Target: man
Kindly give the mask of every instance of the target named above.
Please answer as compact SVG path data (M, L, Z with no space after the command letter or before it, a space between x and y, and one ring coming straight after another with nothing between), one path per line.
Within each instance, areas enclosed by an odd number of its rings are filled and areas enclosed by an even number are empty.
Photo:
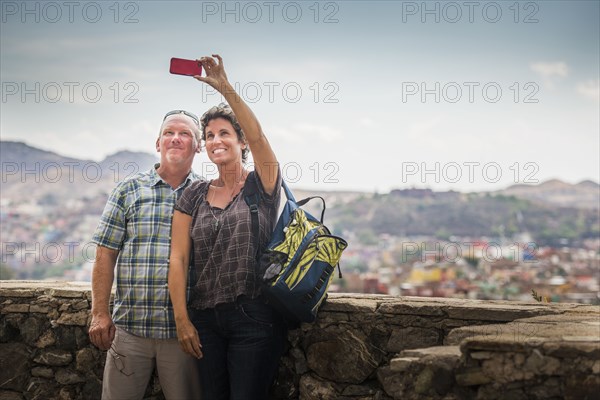
M184 111L173 111L165 115L155 147L160 154L160 162L151 170L119 183L111 193L92 241L97 244L95 263L92 276L92 319L89 331L90 341L102 350L108 350L103 380L102 399L141 399L156 365L163 393L167 399L185 399L198 398L199 390L195 359L182 351L178 343L167 280L170 250L170 228L175 202L190 183L200 177L190 170L195 154L200 152L200 134L198 117ZM117 282L112 319L109 312L109 301L116 267Z

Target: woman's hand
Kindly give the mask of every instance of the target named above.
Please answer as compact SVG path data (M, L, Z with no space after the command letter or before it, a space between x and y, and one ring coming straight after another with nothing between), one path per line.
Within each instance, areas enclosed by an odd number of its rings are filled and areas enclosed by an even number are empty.
M277 173L273 173L274 167L278 167L278 163L275 155L266 137L263 132L258 120L250 108L228 81L224 68L222 58L217 54L213 54L212 57L204 57L196 61L204 67L206 73L206 77L194 76L197 80L208 84L221 93L233 111L244 133L251 152L256 170L266 193L270 195L274 193L278 175Z
M197 75L193 77L200 81L208 84L218 91L223 94L223 92L227 86L228 80L224 68L223 61L220 55L214 53L211 57L203 57L200 59L196 60L204 69L206 73L206 77L204 77ZM215 57L218 61L217 63L213 57Z
M177 331L177 335L179 343L183 351L198 359L203 357L202 350L201 352L202 346L200 342L199 336L196 329L189 319L176 323Z

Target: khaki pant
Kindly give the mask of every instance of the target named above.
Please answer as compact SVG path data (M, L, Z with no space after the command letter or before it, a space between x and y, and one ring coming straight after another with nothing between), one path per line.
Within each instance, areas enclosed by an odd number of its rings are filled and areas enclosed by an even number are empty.
M167 400L188 400L200 398L199 378L195 359L181 350L177 339L156 339L140 337L129 333L118 326L112 347L108 350L103 379L102 400L134 400L142 399L155 366L157 368L161 387Z

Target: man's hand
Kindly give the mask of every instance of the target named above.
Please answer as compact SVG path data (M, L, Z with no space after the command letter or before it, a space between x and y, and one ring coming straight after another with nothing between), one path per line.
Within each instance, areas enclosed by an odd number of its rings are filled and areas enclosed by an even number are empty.
M116 328L110 316L106 314L95 316L93 315L89 330L89 336L92 343L102 350L107 350L110 348L115 336Z

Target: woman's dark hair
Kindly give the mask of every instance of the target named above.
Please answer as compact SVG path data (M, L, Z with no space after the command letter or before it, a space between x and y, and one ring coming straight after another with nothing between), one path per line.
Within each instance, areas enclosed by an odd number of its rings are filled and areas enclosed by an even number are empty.
M246 139L244 133L239 124L230 106L225 103L220 103L219 105L211 108L203 114L200 120L201 136L202 140L206 140L206 136L205 131L206 127L210 121L218 118L222 118L230 122L236 132L238 139L241 143L246 143ZM248 158L249 149L247 145L242 151L242 162L245 164Z

